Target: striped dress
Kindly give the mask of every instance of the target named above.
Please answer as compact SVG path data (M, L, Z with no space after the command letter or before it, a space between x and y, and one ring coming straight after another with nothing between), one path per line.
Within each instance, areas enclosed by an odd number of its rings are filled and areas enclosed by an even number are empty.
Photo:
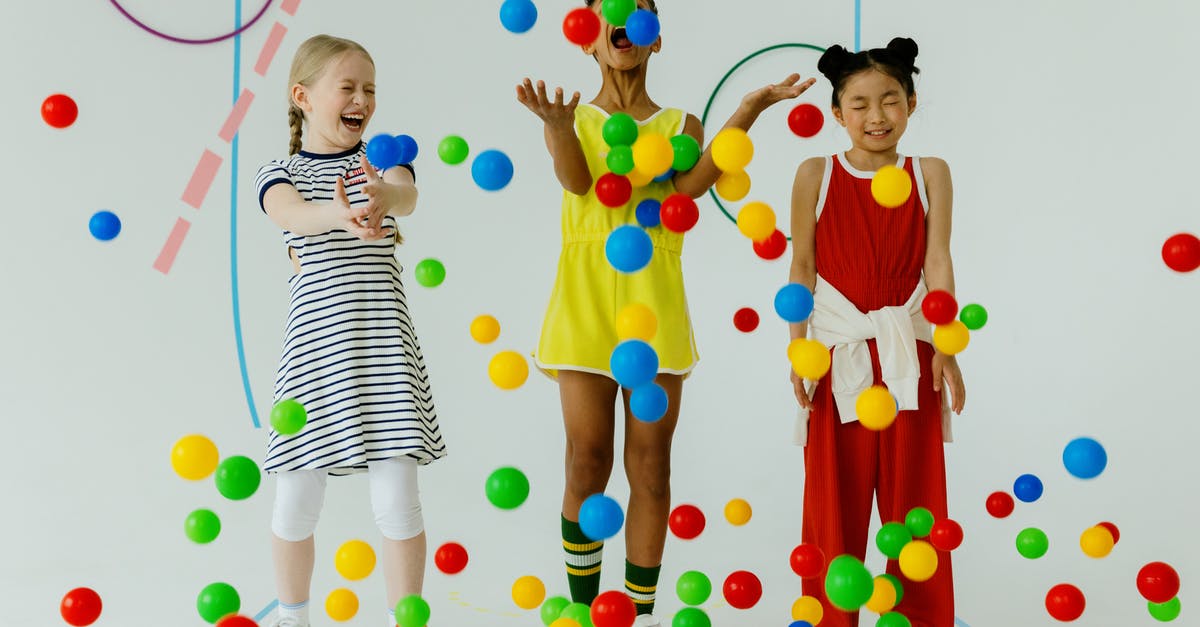
M285 436L271 430L264 470L271 472L324 468L336 475L365 471L368 463L405 455L425 464L446 455L445 446L438 425L427 372L408 311L393 237L367 242L341 229L321 234L306 236L284 231L284 239L300 260L301 272L289 278L290 307L274 391L274 401L295 398L307 409L308 423L297 435ZM273 161L260 168L256 181L260 206L267 190L278 183L292 185L306 201L322 203L332 201L337 177L342 177L351 206L359 206L369 201L362 189L367 180L359 164L366 147L362 145L338 154L316 154L303 151L286 159ZM396 219L388 215L383 224L395 233Z

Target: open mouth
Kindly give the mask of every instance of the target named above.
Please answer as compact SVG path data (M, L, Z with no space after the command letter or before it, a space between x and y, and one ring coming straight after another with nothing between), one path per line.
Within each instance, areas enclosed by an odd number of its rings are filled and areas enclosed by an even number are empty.
M365 117L361 114L347 114L341 116L341 120L344 126L346 126L352 132L362 132Z
M875 138L881 138L885 137L890 134L891 130L874 130L872 131L867 131L865 134L870 137Z
M623 26L615 29L610 37L610 41L617 50L622 51L634 48L634 44L629 39Z

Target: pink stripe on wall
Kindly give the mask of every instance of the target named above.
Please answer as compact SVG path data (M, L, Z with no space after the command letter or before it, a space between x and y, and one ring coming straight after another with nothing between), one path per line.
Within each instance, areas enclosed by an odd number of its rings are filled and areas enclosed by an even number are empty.
M281 8L286 14L294 16L298 7L300 3L300 0L284 0L281 5Z
M190 222L182 218L179 218L172 229L157 258L152 267L165 275L170 272L178 252L187 234L190 227Z
M277 21L273 26L261 51L254 69L256 73L261 76L265 75L288 29Z
M210 150L206 149L195 169L182 197L184 202L196 209L200 208L209 190L223 161L221 157Z
M229 114L219 133L219 137L227 143L232 141L245 117L248 110L254 99L254 93L247 89L243 90Z

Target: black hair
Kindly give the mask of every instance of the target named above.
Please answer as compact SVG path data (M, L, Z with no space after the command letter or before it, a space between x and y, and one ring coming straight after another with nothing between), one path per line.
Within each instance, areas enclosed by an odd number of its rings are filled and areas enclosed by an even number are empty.
M840 96L849 78L860 72L871 69L879 71L897 80L905 90L907 96L915 94L913 75L920 73L914 62L918 53L918 46L914 40L904 37L898 37L891 40L886 48L878 48L852 53L840 45L835 45L827 49L819 59L818 69L833 85L832 105L840 108Z
M658 15L658 10L655 0L648 0L648 2L650 9L654 14ZM597 0L585 0L586 6L590 8L595 4Z

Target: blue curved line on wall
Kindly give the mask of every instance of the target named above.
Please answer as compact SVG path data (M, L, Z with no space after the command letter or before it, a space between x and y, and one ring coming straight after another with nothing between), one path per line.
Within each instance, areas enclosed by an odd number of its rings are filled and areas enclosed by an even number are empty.
M862 11L861 4L862 0L855 0L854 34L854 51L857 52L861 50L861 21Z
M240 299L238 265L238 211L239 145L240 131L233 136L231 148L230 249L231 289L233 322L237 353L245 396L254 429L261 427L249 379L244 347L240 310ZM240 95L241 89L240 73L241 67L241 34L234 36L233 100L235 104ZM236 22L239 28L241 23L242 0L235 0Z

